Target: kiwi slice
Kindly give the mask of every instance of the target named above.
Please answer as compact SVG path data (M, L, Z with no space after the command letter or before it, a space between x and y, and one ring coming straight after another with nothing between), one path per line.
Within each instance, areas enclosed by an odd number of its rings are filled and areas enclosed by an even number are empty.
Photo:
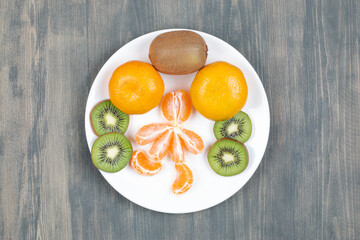
M110 100L105 100L98 103L92 110L90 114L90 120L92 128L94 132L98 137L104 134L112 132L116 132L125 133L128 127L129 123L129 116L121 111L112 104Z
M118 172L126 166L130 160L133 152L132 146L130 142L123 134L119 133L109 133L101 136L95 141L92 147L91 154L92 160L95 166L101 170L107 172Z
M212 169L218 174L224 176L231 176L236 175L244 171L248 164L248 153L246 147L242 143L235 140L229 139L220 139L213 145L208 153L208 161Z
M248 115L244 112L240 111L240 112L230 119L222 121L216 121L213 129L215 136L217 139L228 138L234 139L241 142L241 143L245 143L250 137L252 132L252 126L251 121Z

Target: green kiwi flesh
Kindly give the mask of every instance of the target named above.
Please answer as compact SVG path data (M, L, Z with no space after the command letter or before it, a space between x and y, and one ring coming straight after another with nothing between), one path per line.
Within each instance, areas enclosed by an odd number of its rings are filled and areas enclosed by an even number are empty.
M119 133L109 133L101 136L95 141L92 147L91 154L92 160L94 165L99 169L103 171L112 173L117 172L124 168L130 160L133 152L132 146L130 142L123 134Z
M238 113L233 117L227 120L221 121L216 121L213 129L215 136L217 139L228 138L234 139L241 142L241 143L245 143L250 138L252 131L252 124L250 119L248 115L244 112L241 111Z
M248 164L248 153L246 147L242 143L235 140L229 139L221 139L216 142L211 148L208 153L208 161L212 169L218 174L222 176L233 176L238 174L244 171Z
M112 104L110 100L104 100L106 101L99 102L92 110L90 114L90 120L92 128L94 132L98 137L104 134L112 132L116 132L125 133L128 127L129 123L129 116L121 111Z

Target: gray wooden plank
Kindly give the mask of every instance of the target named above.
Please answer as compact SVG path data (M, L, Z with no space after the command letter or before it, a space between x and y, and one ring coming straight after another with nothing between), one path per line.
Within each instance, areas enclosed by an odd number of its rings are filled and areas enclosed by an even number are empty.
M7 239L222 239L356 239L360 231L360 195L359 156L360 128L358 118L360 114L360 73L359 24L360 2L355 0L339 1L248 1L167 1L163 0L139 1L22 1L0 1L0 173L0 239ZM155 30L175 27L192 28L212 34L229 42L248 59L260 76L268 95L272 119L269 143L261 166L244 188L224 203L203 212L181 215L171 215L153 212L131 203L110 187L91 163L84 132L84 112L88 92L97 73L108 58L121 46L138 36Z

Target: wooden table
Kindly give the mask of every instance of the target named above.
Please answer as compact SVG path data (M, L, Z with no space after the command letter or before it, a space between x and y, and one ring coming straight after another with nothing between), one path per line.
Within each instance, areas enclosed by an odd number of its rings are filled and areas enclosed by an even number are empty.
M266 1L255 0L233 1L173 1L163 0L141 1L97 1L93 0L71 1L46 1L0 0L0 235L0 239L340 239L359 239L360 229L360 51L359 43L360 29L360 1L354 0L330 1L296 0ZM216 36L228 42L243 54L254 67L261 79L268 95L271 114L271 128L268 146L261 165L248 183L234 196L218 206L194 214L174 215L158 213L140 207L127 200L111 188L91 162L84 129L84 112L88 93L95 76L106 61L116 50L134 38L155 30L175 27L196 29Z

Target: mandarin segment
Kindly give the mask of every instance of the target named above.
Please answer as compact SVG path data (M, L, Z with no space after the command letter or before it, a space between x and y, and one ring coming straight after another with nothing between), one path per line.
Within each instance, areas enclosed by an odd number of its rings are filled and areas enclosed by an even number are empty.
M166 130L161 136L156 139L149 151L149 154L152 156L155 161L159 161L163 159L169 151L170 149L171 139L173 135L173 131L171 130Z
M203 150L204 146L203 140L202 139L199 135L192 131L183 128L182 131L179 132L180 136L182 139L187 150L191 152L193 154L198 154Z
M174 133L174 135L172 139L172 144L170 147L170 151L172 159L175 163L182 163L186 160L185 159L184 153L182 140L180 138L177 133Z
M175 93L176 92L169 92L164 96L162 101L161 104L161 110L163 115L166 120L171 121L175 121L177 112L179 107L179 105L176 100Z
M177 115L177 121L181 123L186 121L190 116L191 115L192 105L190 96L186 91L182 90L177 90L175 94L179 102L180 107Z
M174 122L181 123L187 120L190 116L192 108L191 100L190 96L186 91L182 90L178 90L175 92L170 92L165 95L161 103L161 110L164 117L166 119L169 121Z
M141 175L147 176L151 176L156 174L159 173L162 168L161 162L157 162L151 161L150 157L143 151L141 150L137 150L139 151L134 151L130 161L130 164L134 171Z
M193 183L193 176L192 172L188 166L184 164L175 164L175 168L177 173L177 176L171 188L172 192L175 194L179 195L184 193L190 189Z
M161 136L164 132L170 128L170 127L168 124L164 123L154 123L143 126L139 129L135 136L136 140L139 145L145 145L150 143L154 141Z

